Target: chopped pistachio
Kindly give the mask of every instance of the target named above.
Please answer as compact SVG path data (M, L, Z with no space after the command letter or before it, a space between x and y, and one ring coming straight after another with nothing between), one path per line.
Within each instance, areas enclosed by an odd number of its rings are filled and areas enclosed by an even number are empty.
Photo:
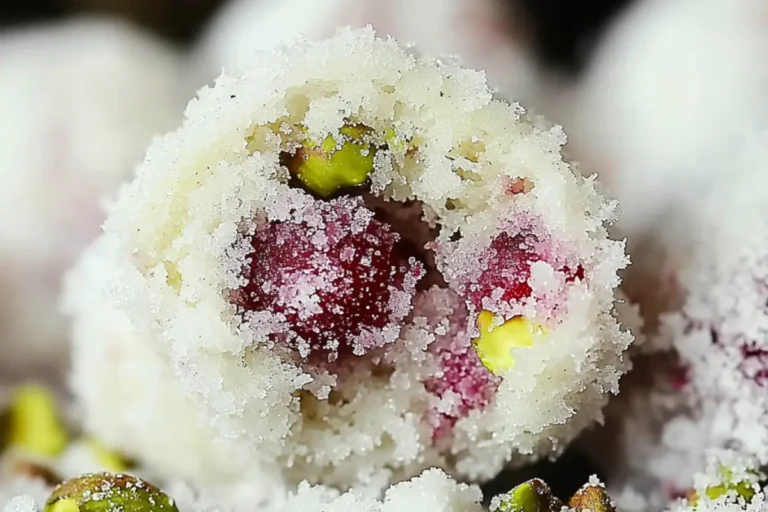
M153 485L132 476L121 474L100 473L84 475L63 483L56 488L46 502L44 512L179 512L172 499Z
M320 144L307 140L291 157L286 159L286 165L291 173L310 191L322 197L329 197L341 190L358 186L366 182L373 169L373 162L376 149L374 145L367 142L364 139L369 130L361 125L348 125L341 128L342 141L338 141L332 136L326 137Z
M517 486L507 493L496 497L491 504L491 512L558 512L563 504L555 497L547 484L539 479L532 479Z
M35 385L30 385L17 388L13 396L9 411L9 423L7 444L13 447L19 448L30 454L46 457L54 457L63 452L69 441L67 430L59 418L55 401L50 392L43 387Z
M495 315L488 311L483 311L478 315L477 324L480 331L480 336L472 342L483 365L496 375L509 370L514 366L515 361L511 353L512 347L527 347L532 346L534 333L542 334L544 330L541 326L537 326L521 316L517 316L499 325L495 325Z

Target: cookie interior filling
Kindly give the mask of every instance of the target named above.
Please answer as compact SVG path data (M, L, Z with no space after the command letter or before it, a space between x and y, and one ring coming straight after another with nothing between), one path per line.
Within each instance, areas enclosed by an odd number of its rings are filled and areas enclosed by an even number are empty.
M532 300L531 266L540 260L549 263L569 282L584 278L584 268L559 262L551 244L532 221L524 221L511 230L501 230L483 248L466 241L461 226L447 226L433 209L414 197L395 197L392 185L411 176L422 166L420 148L424 143L416 131L403 136L395 126L373 128L347 116L339 129L317 138L296 116L254 129L248 145L256 150L268 149L279 155L278 181L313 198L291 212L289 220L273 221L263 215L242 223L248 249L243 266L244 286L229 293L244 321L257 325L272 349L326 384L298 394L305 416L316 417L317 400L337 405L353 398L355 392L343 389L364 367L368 378L390 379L401 357L425 358L425 372L418 377L434 400L431 406L434 439L444 438L456 421L490 404L503 373L514 365L513 348L532 346L536 337L545 334L546 328L515 312L516 306ZM460 179L482 186L483 141L472 139L454 149L446 155ZM522 178L510 181L503 193L510 197L530 192L536 184ZM301 95L294 97L295 114L305 112L309 100ZM461 201L449 199L445 211L461 210Z

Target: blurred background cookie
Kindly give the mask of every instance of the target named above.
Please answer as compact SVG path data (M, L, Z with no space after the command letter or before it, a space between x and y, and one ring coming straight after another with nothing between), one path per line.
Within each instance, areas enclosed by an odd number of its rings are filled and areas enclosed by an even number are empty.
M32 27L18 27L0 34L0 215L4 220L0 225L0 377L6 380L31 375L51 379L62 374L66 364L66 340L64 323L57 310L62 276L75 262L81 250L98 232L104 215L103 202L129 177L153 136L171 128L180 118L186 98L181 89L182 61L174 49L117 19L88 19L54 21Z
M607 24L626 6L635 0L597 0L584 4L574 4L565 0L493 0L501 10L500 19L514 11L516 17L525 16L525 29L534 39L537 56L549 64L569 70L579 69L588 57L591 49ZM145 26L157 33L177 41L189 41L199 35L201 28L224 9L239 0L33 0L27 1L13 0L0 5L0 24L4 25L30 22L57 17L86 13L111 14L120 16ZM410 5L420 8L420 3L429 4L434 15L438 17L445 8L440 2L414 2ZM429 18L412 16L422 28L429 28ZM271 0L250 0L255 4L268 4ZM318 15L316 8L312 13Z

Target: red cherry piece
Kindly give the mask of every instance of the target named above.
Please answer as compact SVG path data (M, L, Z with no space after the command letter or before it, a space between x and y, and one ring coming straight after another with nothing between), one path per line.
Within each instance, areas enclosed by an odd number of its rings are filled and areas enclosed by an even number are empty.
M532 263L546 259L535 250L540 245L537 238L529 233L522 233L512 236L503 231L491 244L481 259L481 264L484 270L476 281L466 286L466 298L473 304L477 311L484 309L483 304L484 299L489 299L498 304L520 301L531 296L532 290L529 284ZM560 268L560 272L566 274L566 282L571 283L578 279L583 281L585 274L584 268L579 264L574 270L566 266Z
M385 224L375 220L360 198L346 198L316 203L312 212L300 221L271 223L256 232L251 241L254 251L249 256L245 273L248 283L236 296L235 304L245 311L267 311L284 320L282 329L270 338L297 350L302 358L319 355L331 362L342 356L360 355L394 341L399 334L401 325L411 308L416 284L425 272L421 264L400 254L397 245L400 237Z
M482 410L491 403L499 383L500 379L494 375L483 365L472 346L468 344L440 350L437 355L442 373L441 377L433 378L426 382L426 389L431 393L441 398L450 394L454 404L450 411L439 415L439 423L433 434L436 439L448 434L458 420L464 418L473 410Z
M501 233L491 244L484 257L486 268L476 282L467 286L467 299L479 310L483 309L482 303L484 298L494 297L495 301L506 302L523 299L531 295L532 290L528 283L531 264L542 259L533 250L536 240L530 235L519 234L513 237L505 233Z
M465 302L453 290L434 287L417 297L413 315L420 322L426 322L427 328L435 337L434 342L430 344L428 350L435 358L439 371L425 382L425 387L429 393L446 401L439 408L432 411L433 440L437 441L450 435L456 422L465 417L473 410L481 410L491 403L497 389L500 379L487 370L480 360L471 344L467 328L468 313Z

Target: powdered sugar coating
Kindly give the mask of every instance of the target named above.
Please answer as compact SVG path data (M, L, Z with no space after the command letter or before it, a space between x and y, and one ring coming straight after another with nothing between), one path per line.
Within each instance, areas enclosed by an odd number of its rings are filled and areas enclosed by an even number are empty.
M618 439L615 450L594 450L596 455L610 459L605 468L611 487L628 482L648 496L654 493L655 509L688 487L692 473L702 468L704 447L727 445L732 438L752 439L753 449L766 440L752 425L760 425L763 398L753 398L734 366L740 364L712 343L708 329L749 330L763 322L753 314L762 306L752 275L761 272L750 252L754 244L764 244L759 214L747 211L762 209L750 188L764 190L758 177L764 165L757 158L745 165L742 160L745 143L766 118L768 69L768 9L760 0L644 1L634 4L609 33L574 96L568 102L572 124L566 123L576 157L601 173L601 179L620 202L623 211L617 227L627 237L633 264L625 275L624 290L641 306L650 341L638 349L636 374L627 378L615 406L608 409L610 431L601 433L600 447L611 434ZM733 396L743 394L739 401L715 399L717 386ZM676 312L664 319L659 337L659 314ZM741 210L742 200L752 205Z
M559 154L565 138L559 128L535 126L518 106L493 101L482 74L406 53L392 40L375 39L371 30L341 32L336 38L255 57L254 73L235 79L223 76L189 105L184 126L152 145L136 179L123 193L105 226L105 232L68 286L70 307L83 330L73 336L86 358L88 344L100 342L88 333L90 305L80 305L84 287L132 323L127 346L146 343L189 401L199 409L215 441L237 453L221 471L251 474L259 468L282 467L287 483L310 482L377 490L436 464L471 479L489 479L505 464L554 453L597 417L625 368L623 355L632 337L619 329L612 310L618 270L626 264L622 243L609 240L604 229L614 206L596 193L593 180L577 176ZM298 127L314 141L336 134L349 118L373 130L382 146L389 129L396 135L375 157L369 192L389 202L418 200L426 220L439 234L426 250L436 252L435 266L448 280L446 291L418 290L439 307L414 308L409 299L397 310L408 316L399 333L386 345L374 344L341 374L328 366L310 370L295 360L306 346L287 356L281 343L269 338L276 328L272 311L256 310L243 314L229 297L250 284L243 272L254 249L248 236L261 221L280 226L296 221L297 212L310 212L317 199L289 185L279 159ZM532 271L531 295L523 301L489 297L503 315L522 314L549 329L533 346L513 351L518 364L497 379L475 365L453 365L431 344L449 343L454 354L468 349L479 311L468 311L466 317L440 319L440 311L463 294L455 277L468 274L472 250L483 252L503 233L525 229L542 242L544 261L564 261L584 269L583 277L554 284L560 267ZM113 416L107 403L92 404L88 394L102 378L78 370L74 387L98 432L101 416ZM534 185L525 193L507 193L508 183L523 178ZM334 224L319 217L316 242L321 246ZM436 435L436 417L454 415L447 435ZM440 387L432 385L442 375L467 379ZM217 461L207 461L206 472L217 473ZM151 427L172 430L174 421ZM147 450L137 435L136 453Z
M67 311L73 318L71 334L73 340L70 385L78 397L77 415L79 424L85 431L98 433L100 441L128 456L140 460L151 479L157 475L185 479L199 478L210 485L237 477L247 481L257 478L264 483L271 481L267 474L240 474L245 463L242 459L229 469L229 462L240 456L223 440L217 440L206 423L200 406L186 396L182 388L160 356L136 334L129 318L110 301L104 300L99 284L108 280L111 269L92 253L87 253L76 270L69 275L65 303ZM281 483L272 481L266 488L279 492ZM92 467L78 467L79 472L97 470Z
M479 488L456 482L441 470L431 469L410 480L397 484L387 489L381 499L352 491L343 494L334 489L301 483L296 490L276 497L271 501L265 501L255 486L212 485L198 488L193 488L178 481L169 482L162 490L173 498L179 509L191 512L254 512L338 512L354 509L375 512L407 512L417 507L430 512L482 512L481 500L482 496ZM3 512L36 512L42 507L50 490L46 488L45 493L22 494L14 497L3 492L15 493L22 492L26 488L15 486L0 487L0 505L4 505ZM34 486L30 485L26 490L33 493Z
M693 236L695 251L679 272L679 281L686 299L681 309L664 317L662 335L669 338L687 370L688 385L701 400L704 413L712 418L710 446L735 446L746 453L756 456L760 464L768 462L768 401L765 397L763 376L768 368L761 354L768 348L768 233L761 213L765 208L766 147L768 132L762 131L747 138L741 148L731 161L732 179L728 184L712 191ZM722 201L723 197L739 198L727 207Z
M480 502L482 497L479 488L456 482L440 470L431 469L408 481L391 486L380 498L353 491L343 493L327 487L313 486L303 482L293 491L267 502L263 501L257 485L228 485L193 487L176 481L168 483L163 489L168 495L173 496L180 510L191 512L304 512L338 512L350 510L361 510L373 512L408 512L416 507L431 512L482 512Z
M38 509L36 504L44 502L51 490L47 485L38 480L23 478L3 481L0 485L0 504L3 505L3 512L34 512Z
M307 510L317 510L321 512L340 512L352 509L380 512L402 512L418 509L440 512L479 512L483 510L480 504L481 496L479 489L455 482L441 471L432 469L426 471L413 480L397 484L387 490L382 500L367 498L352 491L341 495L332 490L310 486L304 482L288 499L280 512L303 512Z
M610 493L615 499L618 509L634 512L653 510L664 510L668 512L692 512L696 511L711 512L763 511L768 509L765 499L766 488L763 475L756 469L760 466L755 458L738 451L714 449L709 449L704 456L701 469L689 475L690 487L673 501L666 504L658 500L658 496L640 491L631 484L623 487L621 491Z

